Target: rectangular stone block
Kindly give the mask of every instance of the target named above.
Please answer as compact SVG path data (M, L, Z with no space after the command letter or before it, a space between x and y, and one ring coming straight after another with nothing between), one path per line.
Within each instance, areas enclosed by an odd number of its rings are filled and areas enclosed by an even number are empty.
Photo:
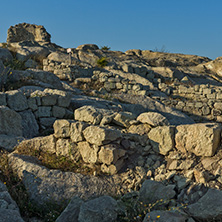
M220 143L220 139L221 129L220 125L215 123L198 123L200 124L181 125L176 127L176 131L175 138L176 148L182 152L186 153L187 152L193 153L198 156L213 156L218 148Z

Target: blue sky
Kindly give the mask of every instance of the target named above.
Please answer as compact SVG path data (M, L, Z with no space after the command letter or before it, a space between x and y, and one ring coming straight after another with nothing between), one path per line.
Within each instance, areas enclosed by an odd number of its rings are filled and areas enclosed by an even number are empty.
M109 46L113 50L125 51L131 49L152 50L156 48L160 49L163 45L169 52L176 53L192 54L206 56L213 59L222 55L222 0L155 0L114 0L110 1L106 0L62 0L40 0L36 1L20 0L10 0L8 1L1 1L0 26L0 42L5 42L7 35L7 29L12 25L24 22L41 25L44 25L47 31L51 34L53 42L64 47L76 47L79 45L87 43L94 43L100 46Z

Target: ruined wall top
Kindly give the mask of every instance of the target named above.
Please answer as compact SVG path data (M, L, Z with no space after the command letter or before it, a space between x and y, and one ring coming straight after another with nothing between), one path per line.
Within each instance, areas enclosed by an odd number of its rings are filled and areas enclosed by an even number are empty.
M27 41L46 42L51 42L51 36L46 30L44 27L44 26L32 24L25 23L21 23L14 26L12 26L8 29L7 38L7 43L18 42L23 41Z

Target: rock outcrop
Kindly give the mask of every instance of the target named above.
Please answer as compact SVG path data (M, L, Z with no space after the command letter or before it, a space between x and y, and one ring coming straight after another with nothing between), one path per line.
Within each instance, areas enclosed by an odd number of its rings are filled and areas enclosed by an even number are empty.
M28 41L45 42L50 42L51 35L50 37L50 35L43 26L39 25L30 24L26 23L22 23L14 26L11 26L8 30L7 43L24 41Z
M9 28L8 32L7 43L0 43L0 178L6 185L0 182L0 221L24 221L44 220L51 215L50 221L85 221L179 221L183 222L206 221L221 221L222 157L221 145L222 99L221 58L211 61L206 57L170 53L154 52L147 50L130 50L123 52L100 49L96 44L85 44L68 50L51 43L50 35L43 26L22 23ZM21 194L21 188L29 197L29 203L34 205L37 212L31 212L36 218L28 218L30 209L19 204L21 215L16 204L11 197L16 197L17 193ZM65 209L62 213L61 208Z

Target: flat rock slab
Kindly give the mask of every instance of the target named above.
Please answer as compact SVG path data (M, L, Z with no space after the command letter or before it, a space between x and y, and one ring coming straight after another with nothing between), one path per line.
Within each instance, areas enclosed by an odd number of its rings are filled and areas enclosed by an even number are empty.
M27 156L23 156L12 152L9 156L9 164L12 168L15 173L21 178L27 190L30 195L31 200L35 202L40 205L44 205L48 201L52 201L52 200L60 202L63 201L67 202L69 200L74 196L77 196L83 199L86 199L99 196L108 194L111 195L116 195L118 190L121 189L115 183L111 177L107 177L101 178L93 176L87 175L87 176L70 172L63 172L59 170L50 170L43 166L39 165L36 159L32 157Z
M182 152L191 152L198 156L213 156L219 146L220 142L221 126L215 123L198 123L200 124L183 125L177 126L176 131L175 138L176 148Z
M195 203L188 206L188 211L191 216L198 221L220 221L222 218L222 191L218 190L209 189L206 194Z
M164 202L165 200L165 203L173 198L176 194L172 186L166 186L164 185L160 182L149 180L145 180L139 192L139 198L143 203L150 204L155 203L161 200L162 198Z

